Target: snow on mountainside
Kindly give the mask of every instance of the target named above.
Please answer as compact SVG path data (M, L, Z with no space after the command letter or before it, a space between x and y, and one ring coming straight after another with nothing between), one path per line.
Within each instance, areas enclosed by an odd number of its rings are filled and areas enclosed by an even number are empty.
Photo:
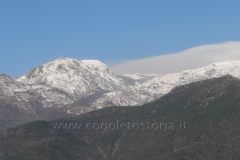
M11 87L15 96L19 101L27 103L34 99L37 103L44 108L55 107L63 107L62 110L67 113L80 114L92 110L114 105L129 106L147 103L164 95L171 91L174 87L192 82L215 77L219 77L228 74L240 78L240 61L227 61L214 63L208 66L191 70L187 70L177 73L163 75L153 74L147 74L117 75L111 72L107 66L98 60L81 60L83 61L67 58L59 58L57 60L47 63L35 68L25 75L12 80L17 87Z
M100 108L111 105L135 105L144 103L148 99L151 97L147 96L140 96L134 87L135 81L130 78L117 75L111 72L106 65L97 60L85 60L79 61L74 59L64 58L60 58L54 61L44 64L32 70L24 76L16 78L16 82L17 81L29 87L28 87L27 91L38 95L42 99L41 102L46 107L59 106L71 104L78 102L80 104L84 101L91 101L91 104L87 103L82 106L83 108L87 108L90 110ZM118 96L120 95L136 95L134 96ZM114 99L118 99L112 102L109 98Z
M112 73L106 65L97 60L78 60L66 58L61 58L35 68L25 75L14 79L3 74L0 77L0 110L1 108L0 117L7 123L2 128L0 124L0 130L8 128L34 120L49 120L73 115L77 115L105 107L114 105L121 106L135 106L147 103L161 97L171 91L174 87L192 82L221 76L229 74L240 79L240 61L231 61L219 62L200 68L184 71L177 73L163 75L153 74L137 74L119 75Z
M164 75L150 74L152 75L142 74L137 74L129 75L131 74L123 75L134 79L138 82L135 88L138 88L146 94L151 96L158 97L162 95L166 94L171 91L174 87L201 80L206 79L220 77L224 75L229 74L235 77L240 78L240 61L225 61L223 62L217 62L207 66L200 68L190 70L186 70L179 73L168 74Z
M10 77L4 74L0 74L0 82L1 92L7 94L13 94L13 90L14 91L24 86L21 85L21 84L14 80Z

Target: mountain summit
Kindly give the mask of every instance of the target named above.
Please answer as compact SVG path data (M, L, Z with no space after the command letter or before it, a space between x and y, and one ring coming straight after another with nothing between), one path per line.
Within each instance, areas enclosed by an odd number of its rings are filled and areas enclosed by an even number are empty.
M107 66L99 61L97 60L87 60L79 61L74 59L64 58L60 58L56 60L39 66L39 67L35 68L29 72L24 76L17 78L18 81L23 83L34 84L32 83L39 84L53 84L60 80L69 82L70 80L69 78L73 79L79 76L79 77L84 78L86 72L87 73L92 74L96 74L96 72L101 73L107 73L109 74L110 72Z

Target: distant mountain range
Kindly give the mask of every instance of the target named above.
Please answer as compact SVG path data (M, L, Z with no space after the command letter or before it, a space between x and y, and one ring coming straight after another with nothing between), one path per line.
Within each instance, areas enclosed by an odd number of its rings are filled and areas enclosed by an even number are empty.
M22 125L8 130L0 134L0 159L9 159L13 160L26 159L42 160L44 159L73 160L80 159L85 160L89 159L98 160L146 160L163 159L180 160L184 159L195 160L213 160L236 160L240 159L240 129L239 125L240 121L240 80L229 75L222 77L199 81L176 87L170 92L159 99L145 105L129 107L108 107L70 118L60 119L48 122L44 121L37 121ZM194 73L203 73L200 75L213 75L217 73L213 71L204 74L207 68L194 71L188 71L189 74ZM135 75L135 79L142 79L144 75ZM219 63L214 64L208 67L218 67ZM179 77L175 76L176 80Z
M214 63L205 67L184 71L177 73L163 75L153 74L135 74L119 75L112 73L106 65L97 60L84 60L80 61L75 59L65 58L60 58L52 62L47 63L33 69L25 75L16 78L12 78L1 73L0 78L0 131L21 124L34 120L50 120L62 117L67 117L77 115L101 108L112 106L137 106L148 103L157 99L170 92L174 87L196 81L218 77L229 74L240 79L240 61L227 61Z

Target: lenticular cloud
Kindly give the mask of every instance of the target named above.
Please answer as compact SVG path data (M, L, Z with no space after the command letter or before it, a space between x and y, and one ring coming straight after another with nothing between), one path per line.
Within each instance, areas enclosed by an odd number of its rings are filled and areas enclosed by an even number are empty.
M190 69L193 69L205 66L215 62L231 60L240 60L240 42L226 42L219 44L205 45L196 47L177 53L170 54L151 57L145 59L141 59L128 61L126 61L109 67L114 72L119 74L136 73L143 73L148 74L152 73L159 74L165 74L177 72Z

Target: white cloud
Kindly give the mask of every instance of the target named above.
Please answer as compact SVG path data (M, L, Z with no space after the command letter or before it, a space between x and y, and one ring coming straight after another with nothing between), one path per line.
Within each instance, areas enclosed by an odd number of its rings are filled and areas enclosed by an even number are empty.
M226 43L207 45L196 47L177 53L163 55L142 59L126 61L120 63L115 65L110 66L110 69L114 72L119 74L136 73L143 73L148 74L152 73L159 74L164 74L177 72L189 69L199 68L210 64L216 62L230 60L240 60L240 42L226 42Z

